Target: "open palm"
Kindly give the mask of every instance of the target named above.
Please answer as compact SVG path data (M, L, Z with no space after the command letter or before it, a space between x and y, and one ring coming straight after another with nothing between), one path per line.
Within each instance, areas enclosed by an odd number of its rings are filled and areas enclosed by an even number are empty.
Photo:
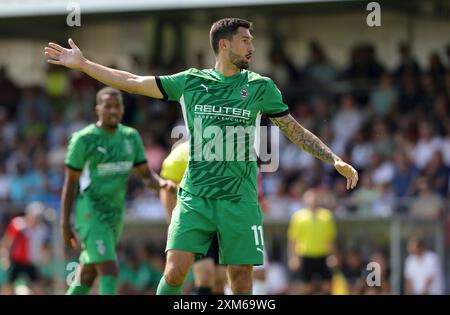
M71 48L67 49L55 43L50 42L47 47L44 48L44 52L45 56L49 58L47 61L52 64L61 65L72 69L79 70L81 66L84 57L81 51L75 44L72 39L69 39L68 42Z

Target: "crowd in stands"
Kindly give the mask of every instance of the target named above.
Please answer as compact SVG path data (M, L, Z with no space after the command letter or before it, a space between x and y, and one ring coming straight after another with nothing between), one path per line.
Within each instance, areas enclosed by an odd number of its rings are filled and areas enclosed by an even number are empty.
M450 45L444 49L445 54L430 52L428 64L419 65L408 44L399 44L399 62L394 69L388 69L378 59L376 48L370 44L359 44L349 52L349 63L343 68L335 67L319 42L310 42L308 59L301 65L295 64L287 53L281 47L270 51L268 57L270 71L265 74L272 78L280 89L292 115L327 144L339 155L358 169L361 181L354 191L347 191L345 180L338 175L332 167L301 151L284 136L272 140L272 146L279 145L280 164L277 172L262 174L264 214L269 217L289 219L293 213L303 206L302 195L310 187L320 188L323 193L322 205L331 210L336 217L351 215L374 217L407 216L450 223L448 208L450 197ZM58 211L64 172L64 163L67 141L71 133L95 121L95 94L101 85L85 75L59 67L49 66L46 78L40 85L21 87L8 76L8 69L0 66L0 235L4 234L8 223L13 216L23 213L27 204L38 201ZM126 109L123 123L137 128L142 136L149 164L157 173L175 140L170 137L173 127L182 124L181 111L177 105L140 96L124 94ZM134 248L130 245L122 250L123 292L138 293L154 289L153 279L162 267L149 248ZM360 283L366 271L364 261L372 258L387 266L390 257L383 251L372 252L364 258L358 248L343 248L333 256L331 263L347 281L349 293L381 293L362 290ZM156 195L142 187L137 179L131 178L127 197L129 218L139 218L163 220L164 213ZM180 64L179 69L155 69L135 59L136 67L142 66L153 74L173 73L186 67ZM275 285L277 293L290 292L282 285ZM48 243L44 243L43 252L49 251ZM269 119L263 119L263 125L270 125Z

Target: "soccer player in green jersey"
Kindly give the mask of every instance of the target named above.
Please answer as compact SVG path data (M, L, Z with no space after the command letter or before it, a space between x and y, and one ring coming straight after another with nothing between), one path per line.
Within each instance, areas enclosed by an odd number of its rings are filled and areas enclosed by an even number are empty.
M228 275L233 294L250 294L252 290L252 266L263 264L264 246L261 211L257 199L257 162L250 150L241 149L251 147L255 138L252 131L257 131L261 114L266 114L283 132L297 146L325 162L334 165L337 171L347 179L347 189L354 188L358 180L357 171L331 151L322 141L296 121L289 113L288 108L283 102L280 92L271 79L247 70L254 52L251 22L242 19L226 18L213 23L210 32L210 40L216 59L214 69L190 69L173 75L159 76L141 76L105 67L86 59L73 40L69 39L69 49L52 42L43 50L50 63L64 66L81 71L106 84L128 92L145 95L153 98L179 101L190 136L190 154L188 166L178 192L177 203L168 232L166 267L158 288L157 294L181 294L183 282L196 255L205 255L214 234L219 233L220 263L228 265Z
M98 121L73 134L70 139L66 160L65 179L61 198L62 210L61 220L62 234L66 245L75 248L81 247L79 278L70 285L67 294L71 295L88 293L98 275L99 277L99 294L116 294L118 270L116 252L116 246L122 230L127 182L133 168L147 187L155 190L164 189L175 190L176 186L174 182L162 179L148 166L141 138L135 129L120 124L124 111L121 91L109 87L99 90L96 99L96 110L98 117ZM70 215L74 203L76 204L75 223L76 238L70 224Z

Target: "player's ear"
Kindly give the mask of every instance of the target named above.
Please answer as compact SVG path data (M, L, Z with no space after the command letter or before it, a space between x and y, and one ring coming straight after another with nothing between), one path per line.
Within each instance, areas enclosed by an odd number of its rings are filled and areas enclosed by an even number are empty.
M225 50L229 49L230 43L230 41L226 39L220 39L219 42L219 51L220 49Z
M95 111L97 115L99 115L100 105L96 104L98 105L95 105Z

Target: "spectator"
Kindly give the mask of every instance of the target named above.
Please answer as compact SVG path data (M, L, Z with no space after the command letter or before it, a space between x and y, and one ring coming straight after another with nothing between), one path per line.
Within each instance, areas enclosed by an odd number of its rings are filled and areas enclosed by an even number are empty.
M23 202L27 200L27 195L30 190L30 186L28 174L28 166L25 162L21 161L17 163L16 175L15 173L11 178L10 187L10 200L14 203L18 205L22 204Z
M410 212L411 215L417 218L420 218L436 220L439 218L442 213L443 207L444 205L442 197L436 193L432 191L430 181L427 177L422 177L416 180L416 187L418 194L411 205Z
M405 73L408 73L413 75L416 76L420 75L421 71L420 67L418 63L414 58L411 53L411 50L409 44L405 43L400 43L399 46L400 61L399 65L395 71L395 75L397 78L401 78Z
M334 141L332 145L337 154L342 154L348 142L353 136L360 127L364 120L363 114L356 108L355 102L353 97L349 94L346 94L340 97L340 107L334 117L332 121L332 125L334 136Z
M372 174L372 180L375 185L377 185L391 182L393 180L395 171L394 166L390 159L385 158L379 154L374 154L371 156L370 167Z
M365 283L365 279L364 275L366 270L362 255L359 250L355 246L346 251L344 255L345 258L342 271L348 283L349 289L349 293L355 295L361 295L364 291Z
M423 172L424 175L429 178L432 178L434 181L430 182L433 192L438 193L441 197L445 198L449 190L449 184L450 168L444 164L442 151L438 150L434 152L434 153L430 161L425 168Z
M405 261L404 275L405 279L405 294L424 295L439 295L444 293L443 288L443 278L440 260L437 254L431 250L428 250L425 245L425 241L421 238L415 237L408 241L408 250L409 254Z
M280 89L284 89L286 87L290 84L294 84L300 79L299 73L294 64L285 51L282 47L278 46L275 48L270 50L269 55L269 59L271 72L270 76L279 87L280 85Z
M400 94L398 111L398 115L401 113L407 113L412 111L418 106L422 99L422 94L416 78L415 76L409 73L405 73L401 79Z
M367 171L363 173L359 187L356 189L351 198L351 203L355 206L357 211L359 215L367 216L371 213L373 206L375 202L380 196L380 191L376 189L374 185L372 180L372 176L370 172Z
M361 127L356 133L352 140L348 145L347 150L351 157L352 164L359 170L364 170L368 165L370 161L370 157L372 156L374 149L373 142L369 138L365 129Z
M364 294L369 295L386 295L391 294L390 271L388 256L383 250L377 250L371 255L370 262L372 263L376 263L378 268L374 270L379 270L380 274L379 275L379 284L375 283L375 286L366 286L364 289ZM366 271L366 279L369 274Z
M376 55L376 51L374 46L370 44L363 44L356 47L352 50L351 55L350 65L344 73L344 77L351 80L358 82L369 82L372 80L378 79L384 70L382 65L378 61Z
M6 109L0 107L0 134L5 145L10 146L14 145L14 141L17 136L17 124L15 120L10 117Z
M437 88L434 81L433 82L433 77L429 74L424 74L421 79L422 87L422 95L420 103L422 112L425 115L432 111L436 100L437 94Z
M446 70L444 65L443 64L439 55L437 52L432 52L434 53L430 54L429 63L428 73L430 74L435 85L439 87L439 89L442 85Z
M435 151L439 150L441 146L442 139L435 134L433 127L430 122L424 121L419 124L419 132L420 136L419 140L416 145L414 151L414 161L416 166L419 170L423 170L431 159Z
M391 183L395 193L400 198L404 197L411 196L413 192L413 184L419 173L418 169L412 164L412 162L406 153L406 152L400 149L394 155L394 174Z
M317 84L323 85L327 85L332 83L336 79L337 75L336 69L334 67L329 61L323 49L319 43L315 41L311 41L309 44L309 54L307 63L306 63L304 71L308 78Z
M379 118L372 120L373 129L372 130L372 137L374 154L381 155L382 158L391 158L392 153L394 149L395 144L392 138L392 133L391 129L386 121Z
M392 83L391 77L388 73L384 73L381 77L377 88L373 89L370 95L370 105L372 110L376 115L384 117L391 111L396 104L398 97L397 92Z

